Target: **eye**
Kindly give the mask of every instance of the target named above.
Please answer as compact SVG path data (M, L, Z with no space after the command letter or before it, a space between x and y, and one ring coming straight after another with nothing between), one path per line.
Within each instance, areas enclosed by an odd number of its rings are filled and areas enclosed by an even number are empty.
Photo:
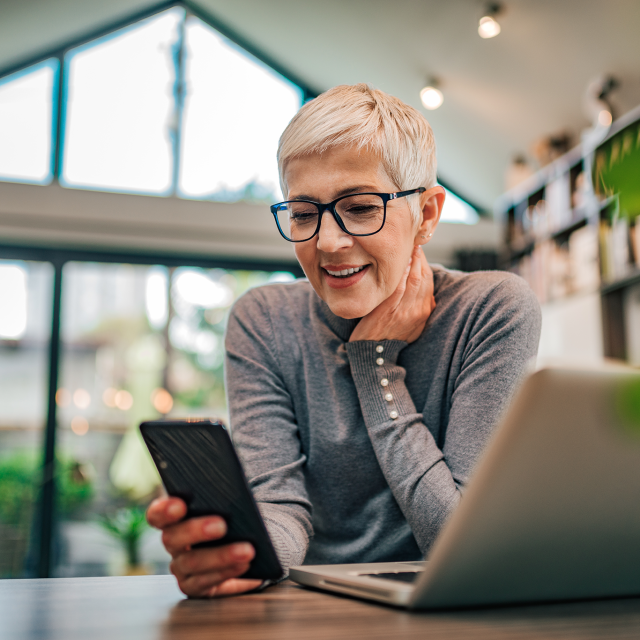
M289 213L289 218L292 223L299 224L305 224L313 222L317 220L318 213L317 209L314 205L307 203L299 203L291 202L288 209Z
M347 212L351 214L366 214L375 213L380 208L375 205L369 204L352 204L354 205L349 205L346 209Z

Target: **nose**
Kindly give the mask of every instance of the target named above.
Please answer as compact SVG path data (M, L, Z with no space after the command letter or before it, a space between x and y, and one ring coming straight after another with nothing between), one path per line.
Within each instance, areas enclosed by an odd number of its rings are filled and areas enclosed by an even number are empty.
M354 238L342 230L338 224L330 211L325 211L322 216L321 223L317 239L317 246L318 250L329 253L353 246L354 242Z

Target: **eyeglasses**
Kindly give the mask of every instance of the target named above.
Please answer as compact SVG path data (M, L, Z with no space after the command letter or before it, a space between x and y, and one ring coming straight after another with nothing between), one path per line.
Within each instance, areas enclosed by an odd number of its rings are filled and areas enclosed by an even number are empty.
M303 242L311 239L320 231L323 212L330 211L340 228L346 233L353 236L367 236L376 234L383 228L386 218L386 206L389 201L426 191L424 186L416 189L392 193L359 193L340 197L332 202L325 204L304 200L287 201L275 204L270 207L281 235L290 242Z

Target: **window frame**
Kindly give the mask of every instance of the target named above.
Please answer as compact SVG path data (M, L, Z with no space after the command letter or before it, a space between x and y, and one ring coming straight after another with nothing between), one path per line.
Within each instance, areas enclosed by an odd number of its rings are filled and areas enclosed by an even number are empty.
M58 387L61 349L61 309L64 284L63 269L67 262L90 262L147 265L158 265L168 267L191 267L267 271L290 271L297 277L305 277L301 267L296 263L281 261L277 262L240 260L213 256L131 252L118 252L98 250L66 249L0 244L0 260L24 260L50 263L54 270L50 324L51 328L48 349L48 373L46 415L42 450L42 474L41 493L34 509L34 521L39 526L34 542L35 554L37 558L37 577L46 578L52 576L52 545L55 519L56 475L57 404L55 398Z

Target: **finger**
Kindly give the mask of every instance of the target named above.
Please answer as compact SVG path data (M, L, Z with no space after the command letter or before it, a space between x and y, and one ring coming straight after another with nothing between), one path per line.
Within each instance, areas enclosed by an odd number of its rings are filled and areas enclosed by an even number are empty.
M261 586L263 581L260 580L236 578L231 578L221 583L212 589L209 594L211 596L224 596L233 595L256 589Z
M189 548L193 545L203 542L220 539L226 535L227 527L224 519L218 516L207 516L209 517L192 518L176 524L167 527L163 529L162 540L163 544L169 553L173 556L182 551Z
M246 563L226 568L216 572L211 572L207 574L197 574L190 576L178 581L179 588L187 595L193 597L207 597L215 594L218 587L227 580L236 579L248 571L250 565Z
M432 296L434 288L434 276L433 271L424 253L421 250L421 258L423 274L426 282L428 286L428 296Z
M419 254L423 252L418 244L414 249L412 255L412 261L410 266L410 270L407 276L406 283L406 292L404 296L403 303L405 303L411 307L420 297L420 291L424 285L424 278L422 261Z
M187 514L187 508L185 502L178 498L171 498L163 497L155 500L150 504L147 510L146 517L150 525L156 528L162 529L167 526L180 521Z
M419 256L424 270L426 268L427 270L431 272L432 271L430 265L426 256L423 250L419 250Z
M175 556L170 565L171 571L178 577L186 577L192 575L221 572L239 564L248 564L255 556L255 551L252 545L248 543L236 543L214 548L204 548L187 551Z
M409 264L406 268L401 278L400 282L392 294L384 300L365 317L359 324L361 331L364 327L368 323L374 324L378 322L387 314L392 314L402 301L406 288L407 279L411 265Z
M408 279L412 265L411 262L406 268L396 289L380 306L384 310L395 309L402 301L405 295L407 287ZM383 307L384 303L388 304Z

